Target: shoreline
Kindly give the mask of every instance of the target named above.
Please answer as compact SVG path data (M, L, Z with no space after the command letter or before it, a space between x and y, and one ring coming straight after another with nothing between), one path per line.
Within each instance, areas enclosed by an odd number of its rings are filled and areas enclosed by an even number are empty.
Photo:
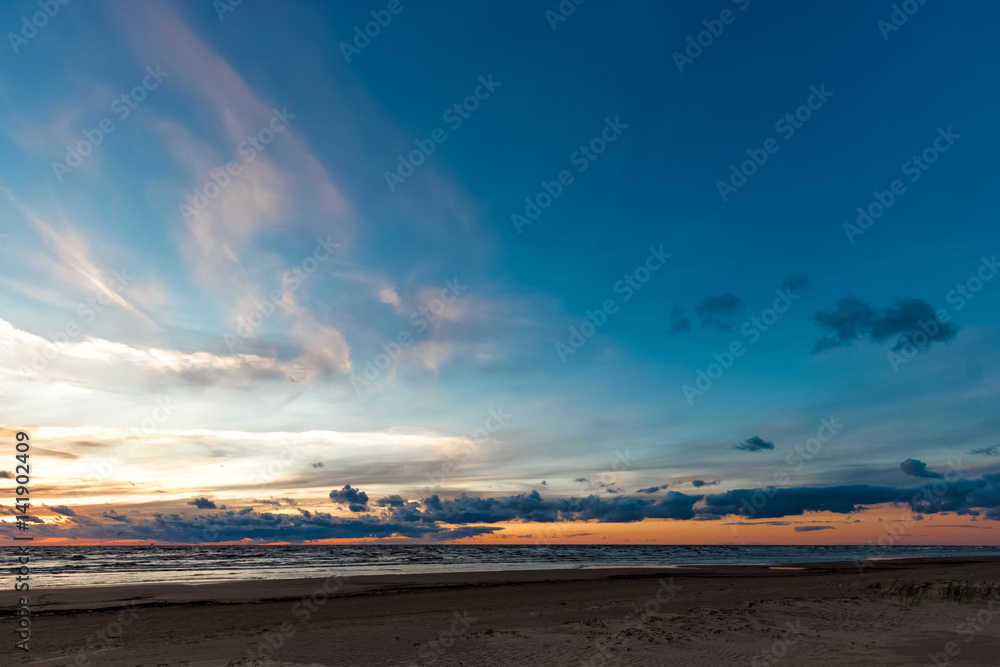
M40 613L53 604L63 605L68 602L53 603L53 599L86 600L91 602L133 600L129 594L155 599L156 603L214 601L268 601L295 600L329 580L342 582L339 595L370 594L378 592L499 586L551 582L582 582L616 578L639 579L666 576L737 577L832 574L861 576L856 561L727 564L683 564L668 566L625 566L459 571L375 574L277 579L233 579L206 581L179 581L31 587L41 600ZM1000 556L978 556L974 557L917 558L899 558L872 560L865 570L882 572L914 570L911 566L995 564L1000 577ZM0 604L10 606L19 594L6 590L0 592ZM259 594L284 591L283 595L261 598Z
M504 574L516 572L547 573L551 572L649 570L681 571L694 569L733 568L807 569L820 566L829 567L850 566L856 568L858 562L876 563L902 561L913 562L933 562L1000 561L1000 556L955 556L935 557L903 555L871 558L863 560L805 561L782 561L727 563L680 563L665 565L646 564L634 565L596 565L536 567L478 570L471 569L437 570L418 572L395 572L391 573L330 575L345 579L396 577L402 579L413 577L432 577L440 575L479 576ZM224 584L279 582L322 581L324 577L305 576L281 578L223 578L211 579L77 584L33 585L31 590L46 591L139 586L196 586Z
M947 664L991 664L1000 650L1000 557L905 558L870 562L860 574L854 561L760 565L715 565L674 568L591 568L374 575L183 584L133 584L91 587L31 589L32 639L31 666L187 664L191 667L221 667L252 664L250 657L274 659L257 664L290 667L333 665L613 665L689 664L708 665L777 664L839 665L844 664L924 665L955 641L962 661ZM949 582L997 584L989 598L947 601L933 593L914 603L906 597L923 587L932 592ZM982 627L966 637L959 628L978 614ZM0 604L13 609L16 593L0 590Z

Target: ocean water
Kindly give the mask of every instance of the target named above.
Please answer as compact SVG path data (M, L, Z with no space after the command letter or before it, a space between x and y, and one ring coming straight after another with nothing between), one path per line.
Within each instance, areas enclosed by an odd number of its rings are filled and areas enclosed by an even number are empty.
M196 582L298 578L382 574L635 566L678 566L704 564L770 564L829 561L852 561L857 559L1000 555L1000 547L940 546L895 546L879 549L864 545L797 546L731 545L531 545L527 546L469 545L379 545L197 546L30 546L31 587L85 586L156 582ZM9 571L16 562L12 547L2 547L3 560Z

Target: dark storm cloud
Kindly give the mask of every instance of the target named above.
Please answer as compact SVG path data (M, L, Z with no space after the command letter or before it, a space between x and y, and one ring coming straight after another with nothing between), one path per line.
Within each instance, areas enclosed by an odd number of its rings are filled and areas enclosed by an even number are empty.
M909 458L900 463L900 470L904 473L911 476L922 478L943 478L942 474L928 470L926 464L919 460Z
M217 509L215 502L206 498L202 497L203 498L194 498L186 504L194 506L199 509Z
M908 494L905 490L863 485L815 488L797 488L741 489L705 496L705 510L716 515L739 515L757 518L776 518L799 515L809 511L830 511L836 513L849 513L865 506L894 501L904 502Z
M60 527L42 524L34 531L38 534L71 538L155 540L159 542L196 543L243 540L300 542L328 538L379 538L396 536L435 541L448 540L492 533L496 528L476 526L462 526L454 529L433 525L393 523L370 517L342 518L319 512L301 512L297 514L278 514L250 512L245 510L189 515L154 513L151 518L133 520L128 523L108 523L80 515Z
M795 526L794 528L795 532L804 532L824 530L831 529L835 528L832 526Z
M893 336L899 336L909 339L919 332L927 336L928 343L948 341L954 338L958 330L953 324L938 321L932 306L926 300L895 297L891 305L878 310L852 295L838 300L833 311L819 311L814 314L814 321L828 332L827 336L814 344L812 352L816 353L835 347L848 345L863 339L870 339L876 342L881 342ZM895 352L908 344L902 338L892 347Z
M703 327L713 327L722 330L730 330L735 327L731 318L741 311L744 307L742 300L732 293L726 293L721 295L708 297L696 307L696 313L700 319Z
M764 450L772 450L776 447L773 442L765 440L755 435L736 445L735 448L744 451L754 452Z
M605 500L593 495L583 498L543 499L535 490L528 494L491 498L474 497L463 494L453 499L442 500L436 495L426 499L422 503L423 509L417 516L419 520L452 524L509 522L517 520L539 522L571 521L632 522L650 518L690 519L694 517L693 505L702 497L673 492L669 492L660 500L624 496Z
M697 488L700 488L705 486L718 485L720 482L717 480L711 482L707 482L703 480L693 480L692 485Z
M690 331L690 321L683 308L674 308L671 312L669 319L669 333L673 334L681 332Z
M340 490L334 490L330 492L329 496L333 502L342 505L347 505L350 511L355 512L363 512L367 510L368 497L366 493L355 488L348 484Z
M383 507L403 507L407 502L399 495L392 495L381 498L376 501L376 505Z
M985 517L992 520L1000 509L1000 474L986 475L978 480L960 480L950 483L940 479L922 488L921 492L912 494L908 502L913 511L927 514L950 511L957 512L964 509L980 509L987 510Z
M1000 513L1000 474L991 474L976 480L959 479L949 482L946 476L918 488L904 489L864 485L811 488L807 487L793 488L742 489L706 496L704 507L698 511L722 516L732 514L757 518L778 518L812 512L826 511L845 514L873 505L884 503L906 504L914 513L929 514L973 509L985 510L985 518L991 519Z

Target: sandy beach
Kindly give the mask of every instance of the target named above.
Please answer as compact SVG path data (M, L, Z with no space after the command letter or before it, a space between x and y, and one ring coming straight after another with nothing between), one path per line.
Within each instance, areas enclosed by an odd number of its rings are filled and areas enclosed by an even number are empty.
M860 572L853 563L802 564L773 569L765 566L726 566L461 573L241 582L188 585L172 584L38 589L31 592L31 652L14 651L11 631L2 652L4 664L61 665L184 665L214 667L259 664L303 667L321 665L925 665L991 665L1000 653L1000 600L956 585L1000 582L1000 558L882 560ZM13 590L0 594L5 609L17 607Z

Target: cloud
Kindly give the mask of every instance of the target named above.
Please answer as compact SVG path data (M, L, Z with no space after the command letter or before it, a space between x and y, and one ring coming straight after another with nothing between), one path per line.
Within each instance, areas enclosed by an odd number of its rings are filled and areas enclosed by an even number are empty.
M834 529L834 526L828 526L823 525L819 526L795 526L794 528L795 532L803 532L816 531L821 530Z
M671 312L670 316L669 333L673 334L686 331L690 331L690 321L685 312L682 308L674 308Z
M896 297L892 304L879 310L853 296L849 296L838 300L833 311L819 311L814 314L814 321L828 332L827 336L815 343L812 350L814 354L831 348L853 344L859 340L866 339L881 342L893 336L902 336L892 348L895 352L909 344L907 339L913 339L919 331L923 336L916 336L918 342L925 335L929 344L953 339L959 330L953 324L937 321L933 307L927 302L920 299Z
M323 462L312 462L314 463L310 463L310 466L317 469L325 467Z
M773 442L765 440L755 435L736 445L735 448L740 450L752 452L763 450L772 450L776 447Z
M185 203L194 204L193 187L208 180L208 173L239 157L237 147L251 135L255 135L272 119L272 103L260 98L232 66L202 41L167 5L130 5L116 15L140 62L162 62L177 92L188 95L190 105L208 118L216 120L218 131L195 136L167 122L161 122L162 140L178 162L192 169L192 187ZM352 209L336 184L299 134L295 120L272 144L252 160L242 160L240 177L207 206L195 211L189 222L189 256L196 274L224 275L226 271L241 264L240 252L261 232L281 226L288 217L297 214L305 220L323 219L327 226L345 227L353 220Z
M200 498L196 498L191 500L186 504L194 506L199 509L217 509L217 506L215 502L206 498L202 497Z
M1000 474L991 474L975 480L960 479L949 483L936 482L922 487L906 489L860 485L821 487L743 489L707 496L699 512L720 516L730 514L759 518L777 518L824 511L845 514L873 505L888 503L906 505L915 513L929 514L974 509L986 510L985 518L1000 520Z
M605 500L593 495L583 498L560 498L548 500L542 498L536 490L528 494L491 498L473 497L463 494L454 499L442 500L436 495L421 501L422 511L410 519L451 524L480 523L492 523L512 521L556 522L562 521L634 522L649 518L691 519L695 514L693 506L702 497L670 492L660 500L624 496Z
M302 352L301 357L286 363L290 368L288 375L298 381L303 378L310 383L331 370L346 374L351 372L353 367L350 357L350 350L345 338L339 330L332 326L319 323L308 309L298 305L294 297L292 286L294 282L285 280L282 304L289 322L288 329L290 336L301 344Z
M61 504L60 506L48 506L48 509L54 513L66 516L76 516L76 512L70 508Z
M726 293L721 295L708 297L696 307L696 312L700 319L703 327L713 327L723 330L730 330L735 326L730 318L736 314L744 308L742 300L732 293Z
M863 485L811 488L806 487L794 488L741 489L705 496L704 512L719 516L732 514L757 518L778 518L797 515L810 511L828 511L836 513L849 513L866 506L890 502L903 502L908 494L907 490Z
M721 482L719 480L715 480L711 482L707 482L703 480L693 480L692 485L697 488L700 488L706 486L717 485ZM772 446L773 449L773 443Z
M111 519L111 523L85 516L77 516L59 525L39 524L34 533L46 537L158 541L174 543L204 543L249 540L253 542L274 541L302 542L324 539L352 539L402 537L434 542L472 537L495 532L499 528L476 526L463 526L452 528L420 523L394 523L373 517L343 518L320 512L302 512L291 514L260 513L246 509L185 516L174 513L154 513L151 517L132 520L122 515L105 513L102 518Z
M668 488L669 485L664 485L660 486L655 486L638 489L637 488L636 493L640 493L649 494L655 493L660 490L664 490Z
M910 458L908 458L900 464L900 470L904 473L911 476L922 478L943 478L942 474L934 472L928 470L924 462Z
M190 543L246 540L295 542L332 538L413 538L428 541L445 541L495 532L500 529L476 524L582 521L630 523L646 519L709 520L731 515L740 519L730 524L783 525L785 521L767 521L814 512L852 513L880 503L902 505L919 514L948 513L979 515L982 519L1000 521L1000 473L977 479L940 482L910 489L860 485L825 487L739 489L707 496L668 492L662 499L621 496L605 499L593 495L583 498L543 498L537 492L490 498L462 495L448 500L435 495L416 502L394 494L375 501L380 511L357 517L338 517L302 509L295 513L256 513L252 508L186 515L154 513L152 517L120 514L111 509L94 518L76 513L58 524L39 524L35 532L44 537L107 539L139 539ZM347 484L337 495L360 500L368 496ZM834 527L806 526L807 531Z
M388 305L392 305L398 312L402 312L402 304L401 299L393 286L387 286L378 290L377 295L380 302Z
M826 338L814 344L813 352L817 352L833 347L850 343L866 332L870 332L877 314L873 308L867 304L854 297L845 297L837 301L833 312L818 311L814 315L815 322L830 331Z
M974 455L1000 456L1000 444L984 448L976 448L969 450L969 454Z
M13 479L13 475L10 472L6 471L0 471L0 479Z
M726 525L750 526L761 525L777 525L782 526L791 524L791 522L783 521L739 521L737 522L730 522L723 524Z
M329 340L312 348L306 347L300 357L285 361L244 353L217 355L206 351L186 352L155 347L141 348L105 339L87 336L83 340L54 343L48 339L14 327L10 322L0 319L0 336L7 342L13 362L31 369L38 359L46 359L44 352L55 345L59 354L52 363L68 369L93 370L90 374L109 379L109 369L120 370L119 378L124 382L144 381L148 383L161 383L166 375L188 384L205 385L237 380L302 377L314 379L322 368L330 365L344 373L350 370L350 359L344 360L339 355L346 355L346 348L341 348L338 338L318 325L317 332L326 331Z
M57 256L59 261L52 264L53 273L61 277L64 282L75 288L83 286L100 294L108 300L136 316L147 323L151 322L148 316L140 312L119 293L121 289L128 282L114 279L98 266L92 255L89 245L68 223L62 229L56 230L33 212L12 198L26 216L31 219L39 235L47 247ZM118 291L114 290L117 281Z
M411 522L457 524L529 521L544 523L562 521L635 522L648 518L666 518L678 520L710 519L733 515L757 519L775 519L812 512L852 513L869 506L887 503L908 505L913 512L928 513L974 509L987 510L986 518L991 518L991 511L1000 520L1000 474L986 476L978 480L961 480L945 485L943 491L936 485L909 489L860 485L821 487L739 489L707 496L668 492L661 500L622 495L607 500L594 495L583 498L543 498L538 492L493 498L474 497L463 494L453 499L442 499L435 495L418 502L408 502L388 509L385 520L403 523Z
M353 512L363 512L367 511L368 497L366 493L355 488L348 484L340 490L334 490L330 492L329 496L333 502L342 505L347 505L349 510Z
M266 499L252 499L251 502L258 504L263 504L276 506L280 506L283 504L293 506L297 504L295 500L291 498L270 498Z
M923 491L911 495L908 502L913 511L926 514L977 508L987 510L986 519L1000 519L1000 474L991 474L977 480L960 480L946 484L943 491L936 493L927 490L933 487L924 487ZM940 487L940 481L934 484Z

